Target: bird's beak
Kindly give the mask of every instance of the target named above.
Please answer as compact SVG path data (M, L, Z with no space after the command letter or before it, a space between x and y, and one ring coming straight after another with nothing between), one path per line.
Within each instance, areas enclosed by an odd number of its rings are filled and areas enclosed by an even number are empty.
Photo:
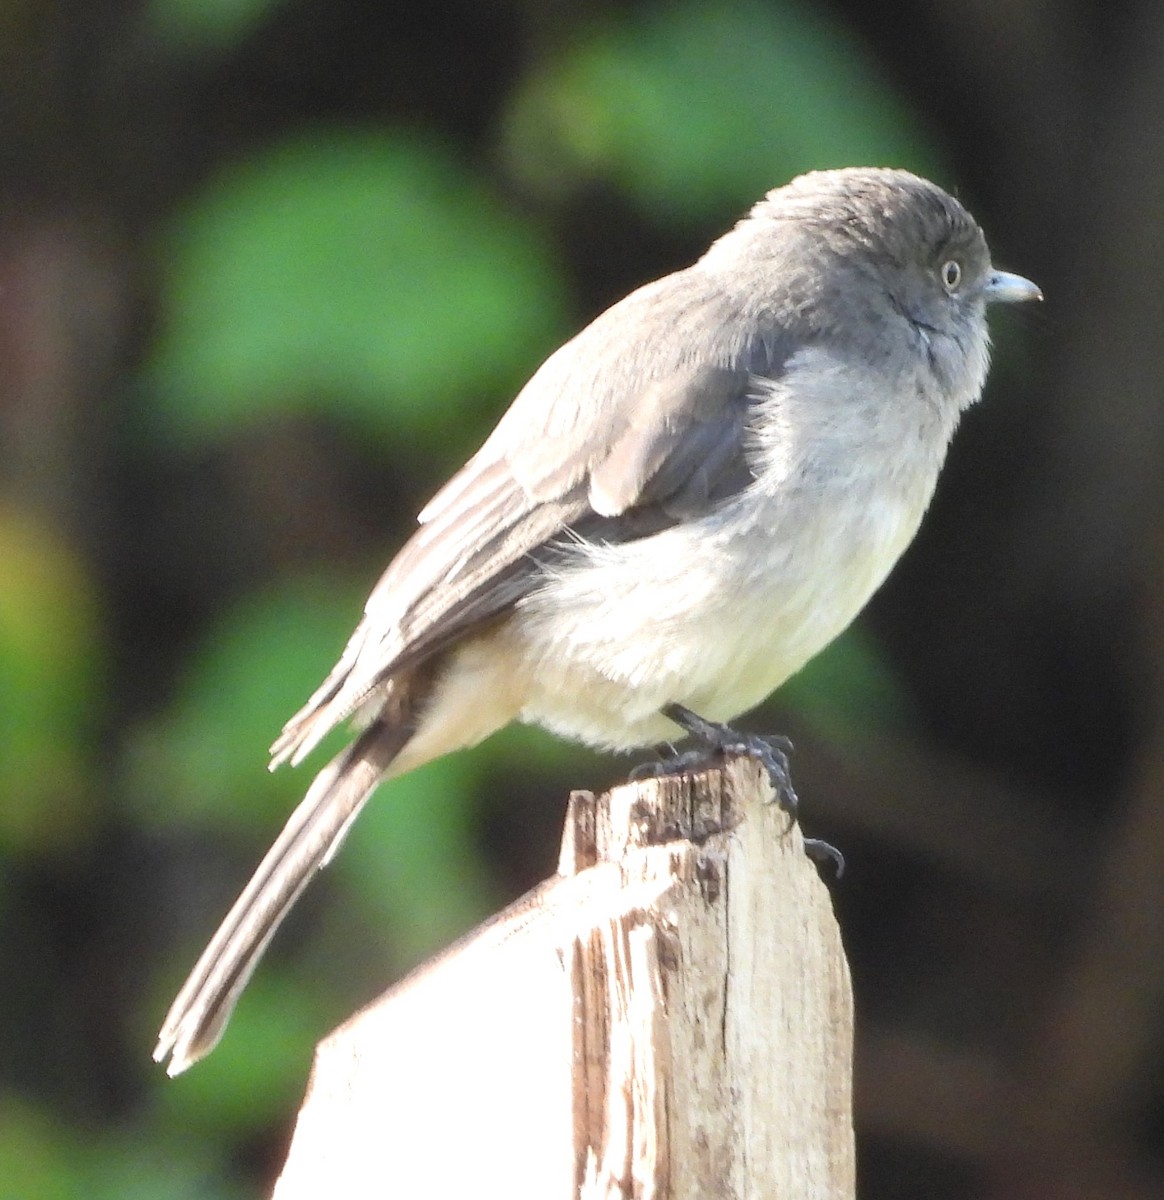
M987 302L998 302L1011 303L1035 300L1043 301L1043 293L1038 286L1026 278L1016 274L1000 271L991 271L984 290Z

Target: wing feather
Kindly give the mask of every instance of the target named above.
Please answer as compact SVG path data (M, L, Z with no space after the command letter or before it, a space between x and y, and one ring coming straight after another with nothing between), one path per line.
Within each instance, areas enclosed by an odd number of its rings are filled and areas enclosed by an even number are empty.
M503 613L536 585L540 573L536 552L571 531L606 540L628 540L700 513L750 483L745 432L757 374L771 378L783 368L788 340L777 326L743 310L696 266L641 289L609 310L548 359L527 384L484 445L420 513L420 526L384 573L366 603L364 615L336 666L272 747L273 763L299 760L336 724L362 707L395 673L433 654Z

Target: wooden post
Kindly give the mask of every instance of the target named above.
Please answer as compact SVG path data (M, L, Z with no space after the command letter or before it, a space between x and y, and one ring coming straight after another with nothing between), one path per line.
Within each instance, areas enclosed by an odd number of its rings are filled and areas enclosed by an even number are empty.
M630 783L597 798L582 791L571 796L559 874L365 1009L321 1043L275 1200L370 1197L601 1200L853 1200L855 1169L851 1106L852 1006L848 972L827 890L757 764L743 758L698 775Z

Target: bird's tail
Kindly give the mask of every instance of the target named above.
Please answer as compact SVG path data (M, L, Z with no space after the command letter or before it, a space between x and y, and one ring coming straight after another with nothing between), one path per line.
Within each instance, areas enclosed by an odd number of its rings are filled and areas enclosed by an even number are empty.
M237 1000L281 921L312 877L337 851L347 830L413 731L408 724L391 725L377 720L321 771L201 956L167 1014L154 1055L155 1062L169 1057L168 1074L175 1076L210 1052L220 1039Z

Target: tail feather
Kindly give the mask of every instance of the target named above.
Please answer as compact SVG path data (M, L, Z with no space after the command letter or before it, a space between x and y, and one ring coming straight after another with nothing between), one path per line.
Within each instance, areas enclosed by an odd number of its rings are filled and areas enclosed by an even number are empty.
M362 620L349 640L340 658L325 679L298 712L287 721L278 737L270 748L271 760L268 768L272 770L287 762L297 765L353 708L354 704L336 705L336 700L343 692L351 677L366 637L366 624Z
M158 1062L169 1056L168 1074L176 1075L206 1055L219 1041L235 1004L277 928L316 871L331 860L351 824L411 734L411 727L376 721L321 771L201 956L167 1014L153 1058Z

